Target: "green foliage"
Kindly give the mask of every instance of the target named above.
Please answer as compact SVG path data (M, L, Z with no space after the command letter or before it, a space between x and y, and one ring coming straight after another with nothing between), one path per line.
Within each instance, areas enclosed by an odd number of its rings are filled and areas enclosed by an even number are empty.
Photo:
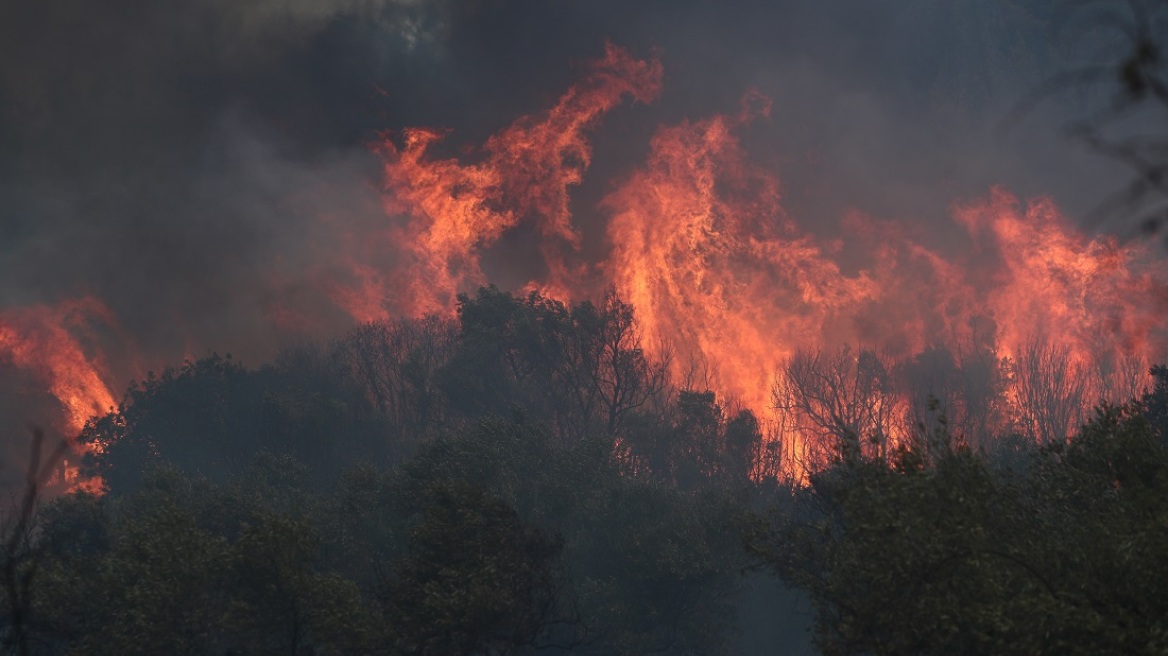
M817 644L828 654L1161 652L1168 649L1168 458L1164 438L1165 370L1153 369L1156 386L1131 408L1104 410L1069 443L987 434L1001 410L1005 365L989 350L960 358L936 348L895 369L871 351L806 352L792 359L775 400L821 434L826 465L799 490L756 479L767 447L754 414L729 411L711 391L670 389L662 366L643 355L631 308L612 296L571 306L533 294L522 299L487 287L461 300L458 321L435 319L368 324L328 346L294 349L257 371L213 355L132 386L118 411L89 425L85 438L104 447L92 464L111 484L106 497L67 495L45 509L5 580L37 573L20 598L21 636L34 637L45 653L519 654L540 651L617 655L731 653L741 574L762 559L815 601ZM910 391L919 434L897 443L892 412L900 377L922 384ZM749 519L744 508L767 498L776 503L772 520Z
M787 579L811 591L817 607L816 639L827 654L971 653L1032 654L1162 653L1168 646L1168 531L1168 454L1144 418L1128 409L1107 408L1068 444L1028 448L1029 465L1021 471L996 468L989 459L960 447L925 453L918 447L902 451L894 468L869 460L844 461L814 476L798 510L784 516L773 529L754 532L748 543Z
M340 654L361 652L372 634L373 621L353 583L317 567L320 537L310 522L312 504L286 504L287 492L258 472L239 483L218 488L168 469L151 473L141 491L122 499L99 499L82 495L66 497L54 504L46 518L44 572L37 613L46 620L45 633L60 653L111 654L205 653L318 653L322 648Z
M409 531L408 554L383 592L388 600L386 614L395 631L396 648L403 653L444 655L505 654L520 648L552 643L563 632L571 645L575 617L561 601L561 578L555 569L563 543L540 530L524 526L510 507L470 484L448 483L430 487L419 517Z
M256 452L284 453L314 464L313 473L327 480L354 462L385 462L389 445L378 436L386 431L382 422L360 410L361 401L345 389L327 363L304 357L297 359L286 358L278 365L252 371L229 357L214 355L175 367L131 385L118 410L89 424L81 439L103 447L91 457L90 472L102 476L113 492L131 491L140 484L146 472L167 462L219 482L242 471Z
M480 289L475 297L459 296L460 340L455 354L440 375L452 413L469 418L509 414L517 405L530 415L549 423L558 437L569 442L595 434L615 435L633 414L644 409L662 396L665 381L663 365L651 361L642 351L632 309L610 293L599 303L583 302L571 307L535 293L521 299L491 287Z
M587 573L580 586L582 601L606 647L614 653L632 655L662 652L676 654L717 654L730 652L729 632L734 623L733 595L738 585L738 574L745 563L738 538L740 510L735 502L719 494L685 495L650 481L623 479L605 492L573 548L573 561Z
M484 419L469 430L430 438L419 445L416 456L391 473L355 468L323 492L307 468L285 455L260 454L238 474L219 483L166 466L151 469L134 491L97 497L67 494L46 507L38 539L38 585L31 600L36 637L46 653L296 653L511 654L543 649L603 654L717 654L729 651L739 570L745 564L738 540L739 502L715 490L684 492L649 478L624 476L609 443L597 437L564 446L550 430L526 421Z
M118 410L89 424L82 439L99 446L88 464L110 486L105 497L63 496L48 509L38 537L42 583L33 592L37 634L47 653L525 653L542 648L602 654L725 654L732 640L735 592L744 560L738 538L740 507L762 439L759 424L748 411L728 416L711 392L669 390L663 366L644 355L632 308L613 296L569 306L536 294L521 298L488 287L461 299L458 320L404 320L363 325L329 345L288 348L270 365L255 370L214 354L132 384Z
M630 419L628 432L624 435L624 444L630 458L646 472L661 481L684 490L693 490L712 485L747 486L762 443L762 437L758 421L749 410L742 410L729 420L712 392L683 391L678 393L676 402L663 417L638 415Z
M727 649L733 621L732 597L743 561L736 523L741 514L736 501L718 492L686 493L647 478L625 476L603 440L582 441L570 448L561 447L548 431L523 422L488 419L464 435L436 439L423 447L401 470L399 498L402 510L424 508L436 490L484 489L514 509L520 521L559 537L564 543L556 567L569 567L571 576L561 582L557 619L545 642L561 645L579 643L577 650L633 655L652 652L717 654Z
M1168 366L1158 365L1151 368L1150 372L1153 379L1153 387L1145 393L1141 400L1141 405L1145 416L1162 441L1168 442Z

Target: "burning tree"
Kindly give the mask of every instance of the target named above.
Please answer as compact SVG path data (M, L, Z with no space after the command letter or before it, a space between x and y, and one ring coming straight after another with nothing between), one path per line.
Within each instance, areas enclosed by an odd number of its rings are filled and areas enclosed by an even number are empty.
M1018 405L1017 420L1024 433L1039 444L1050 444L1065 441L1084 419L1093 400L1089 396L1094 390L1091 385L1090 373L1085 366L1075 360L1069 348L1054 345L1035 339L1023 346L1012 366L1013 386Z
M891 450L904 428L904 409L887 364L873 351L863 350L856 354L846 345L833 352L801 350L788 360L773 391L774 407L780 412L794 416L804 443L798 446L807 456L811 465L861 457L887 462Z

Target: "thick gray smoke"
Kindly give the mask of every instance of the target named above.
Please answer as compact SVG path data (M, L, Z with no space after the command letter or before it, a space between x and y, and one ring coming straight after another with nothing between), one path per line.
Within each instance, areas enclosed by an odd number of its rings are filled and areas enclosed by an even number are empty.
M477 143L518 116L548 107L572 80L574 67L601 54L606 40L662 61L666 72L664 93L652 106L626 106L606 117L596 135L594 164L574 200L587 251L598 260L606 247L597 201L618 177L640 164L655 126L735 110L742 94L754 88L774 99L774 114L742 133L756 159L780 172L789 211L809 231L830 235L851 209L936 227L938 241L952 237L946 207L1002 183L1021 195L1050 194L1073 215L1084 212L1122 179L1123 171L1067 141L1058 128L1078 110L1060 101L1039 106L1006 133L1000 129L1011 108L1044 80L1072 65L1078 38L1060 3L1045 0L906 0L902 2L776 0L654 1L256 0L10 0L0 5L0 310L89 294L105 301L152 366L215 349L262 361L283 340L340 330L348 321L319 287L356 233L383 220L377 196L378 161L367 146L382 131L417 125L452 128L445 148ZM519 253L528 246L521 234L497 247ZM484 260L503 279L508 256Z

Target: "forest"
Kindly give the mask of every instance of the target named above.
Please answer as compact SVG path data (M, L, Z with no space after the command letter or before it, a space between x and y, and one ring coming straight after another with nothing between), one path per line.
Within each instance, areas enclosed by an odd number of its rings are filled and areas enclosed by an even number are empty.
M9 491L0 538L0 639L7 654L680 654L806 653L810 644L824 654L1035 654L1164 653L1168 643L1168 369L1154 366L1126 402L1095 405L1098 388L1067 374L1066 352L1034 346L1017 359L962 356L937 349L899 363L865 349L796 353L773 393L775 407L798 424L796 433L704 388L702 370L647 355L633 308L615 296L570 305L533 293L524 297L489 287L459 297L457 317L373 321L329 342L306 342L258 368L215 353L132 383L115 411L87 423L85 477L101 477L104 494L77 491L51 498L42 492L61 453L36 433L26 486Z
M920 0L896 2L421 0L191 2L0 1L0 556L0 655L628 656L1168 654L1168 262L1141 234L1168 238L1167 4L1146 0Z

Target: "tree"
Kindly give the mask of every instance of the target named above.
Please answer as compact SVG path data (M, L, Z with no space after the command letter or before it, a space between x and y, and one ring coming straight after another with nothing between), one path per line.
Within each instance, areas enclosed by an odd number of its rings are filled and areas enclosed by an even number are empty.
M42 461L44 434L41 429L33 427L30 448L30 457L27 465L24 489L14 507L0 516L0 589L4 595L0 605L0 643L8 653L26 656L31 653L30 640L34 611L33 584L39 571L38 546L35 536L38 508L41 501L41 491L69 447L65 441L60 441Z
M827 654L1046 654L1161 653L1168 645L1168 604L1161 592L1168 583L1168 538L1162 529L1168 505L1168 451L1137 408L1106 408L1069 441L1027 448L1028 465L1020 471L993 467L993 459L947 440L937 440L944 448L929 458L915 444L900 450L891 466L870 460L841 461L813 475L794 510L748 533L748 545L787 580L810 591L816 607L815 642Z
M623 477L613 480L593 503L594 510L582 517L576 544L570 545L572 560L583 572L578 585L581 607L594 626L595 652L629 656L658 653L679 655L714 655L731 653L730 637L734 626L736 598L742 570L747 564L739 539L742 508L733 497L714 490L681 493L643 477Z
M325 361L304 350L296 354L286 350L276 364L253 370L227 356L212 355L165 369L162 373L131 384L117 410L88 424L80 439L97 447L87 456L90 473L102 476L113 494L134 491L149 471L164 464L217 481L225 481L243 471L258 453L287 454L302 462L313 462L312 473L321 483L356 463L383 463L402 453L386 438L387 428L385 418L360 411L361 400L339 383Z
M443 424L444 399L438 385L438 373L453 355L457 342L457 325L447 320L431 317L420 320L400 320L371 323L358 327L333 345L332 355L339 363L348 379L352 380L378 411L387 418L396 442L414 443Z
M511 508L475 487L450 480L429 487L416 524L409 530L408 555L382 590L388 620L395 634L395 649L403 653L428 655L501 656L529 647L561 645L565 648L579 641L579 618L564 592L566 585L557 567L564 542L536 528L524 526Z
M1160 436L1162 441L1168 443L1168 366L1158 365L1151 368L1149 372L1153 380L1153 387L1144 393L1140 401L1146 417L1152 427Z
M610 292L598 304L587 301L571 306L533 293L522 299L492 287L481 288L475 297L459 296L460 341L458 351L443 371L443 386L452 411L471 418L508 414L513 407L521 407L535 419L551 421L560 439L571 443L592 434L617 435L629 417L666 392L666 366L649 358L641 348L639 333L632 309Z
M606 434L616 435L624 426L629 415L640 410L653 399L664 393L667 367L664 362L652 362L642 349L642 336L637 325L632 307L620 301L613 290L609 290L598 306L586 301L573 309L572 318L584 339L574 340L585 347L575 349L586 357L576 359L586 365L581 367L587 382L574 388L598 396Z
M780 412L793 414L804 435L818 437L821 443L803 445L813 466L835 459L865 456L885 461L890 453L890 439L904 423L903 413L889 368L875 352L863 350L856 354L846 345L833 352L799 350L787 361L773 392L774 405Z
M1071 350L1034 339L1023 346L1012 367L1013 385L1018 405L1018 416L1025 435L1042 444L1066 441L1085 417L1093 389L1090 385L1090 377L1087 368L1073 360Z
M762 446L762 436L758 421L750 410L741 410L729 418L712 391L680 390L673 401L660 416L639 414L631 417L622 435L621 452L630 466L630 472L651 478L681 490L690 491L729 485L741 488L749 486Z
M367 653L379 644L375 617L355 584L320 565L322 535L316 530L315 506L303 488L305 478L286 460L266 457L223 486L216 486L169 468L152 471L138 490L119 498L67 495L47 508L40 542L42 580L35 607L45 620L40 637L53 653L120 654L196 653L297 654L322 653Z
M562 539L562 552L553 563L558 571L572 576L563 580L559 608L578 619L573 626L559 624L557 644L585 639L576 649L590 653L640 654L658 652L680 654L719 653L728 643L736 587L743 562L737 531L740 508L737 499L718 490L709 478L694 489L678 490L656 476L622 473L623 464L613 458L612 443L599 437L564 445L546 428L523 421L491 418L464 432L437 437L424 444L414 459L397 471L395 487L396 511L418 523L418 510L430 504L433 490L442 491L456 501L467 497L457 490L468 489L474 509L475 489L513 510L520 525ZM478 545L478 537L463 534L459 539ZM712 395L695 395L701 402L712 401Z
M926 349L898 366L898 377L909 396L909 423L914 427L934 428L943 415L952 435L977 449L989 449L1008 424L1009 409L1006 391L1009 380L1008 370L994 352L984 347L975 347L965 352L954 352L947 348L934 346Z

